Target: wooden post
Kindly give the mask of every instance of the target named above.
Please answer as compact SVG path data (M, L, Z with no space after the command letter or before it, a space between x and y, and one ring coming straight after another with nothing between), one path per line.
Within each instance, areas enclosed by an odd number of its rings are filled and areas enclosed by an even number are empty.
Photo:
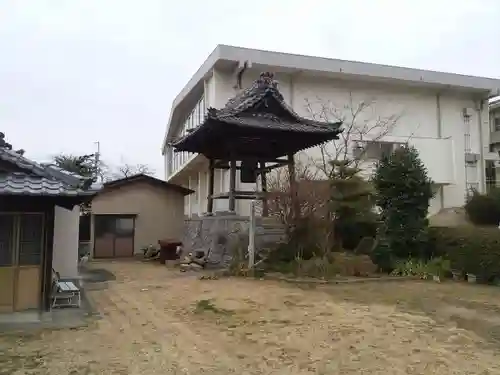
M263 206L263 210L262 215L266 218L269 214L268 202L267 187L267 182L265 166L265 162L259 162L261 178L261 182L262 188L263 198L262 202Z
M295 167L294 154L289 154L288 157L289 182L291 200L291 204L290 211L291 219L295 219L298 217L300 209L298 200L297 191L297 187L296 174Z
M211 214L212 212L213 214L213 198L214 192L215 174L215 170L214 166L215 162L212 158L209 161L209 173L208 190L207 213Z
M53 257L53 244L54 230L55 210L55 206L53 206L45 212L44 224L45 236L43 258L43 270L41 286L41 301L42 305L41 308L46 311L50 311L51 305L51 298L53 279L52 269Z
M256 233L255 210L255 205L256 201L252 200L250 203L250 207L249 230L249 234L248 257L248 267L252 275L254 274L255 256L255 237Z
M235 201L236 179L236 160L232 157L230 161L230 177L229 198L229 211L234 212L235 212Z

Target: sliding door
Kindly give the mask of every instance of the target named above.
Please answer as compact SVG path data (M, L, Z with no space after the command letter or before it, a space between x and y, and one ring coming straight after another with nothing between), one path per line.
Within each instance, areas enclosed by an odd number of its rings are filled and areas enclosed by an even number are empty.
M18 214L8 214L0 213L0 312L20 311L39 308L41 300L42 259L43 247L44 217L42 213Z

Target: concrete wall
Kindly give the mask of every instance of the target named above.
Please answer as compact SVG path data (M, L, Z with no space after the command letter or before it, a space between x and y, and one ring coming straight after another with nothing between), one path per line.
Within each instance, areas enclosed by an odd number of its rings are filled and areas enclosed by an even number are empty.
M355 124L365 124L369 128L382 120L391 123L391 131L380 141L395 142L409 142L417 148L430 176L435 183L436 196L431 202L430 214L434 213L443 208L460 206L464 204L467 185L484 190L484 158L480 158L479 162L474 166L466 168L465 157L465 149L470 147L470 152L483 156L488 152L490 131L487 105L481 107L472 96L456 92L438 92L434 90L407 85L384 84L359 81L351 81L301 75L276 74L280 89L286 100L296 112L305 117L319 116L324 105L336 110L328 113L328 121L334 121L339 118L347 125L353 122L353 110L355 114ZM228 99L235 95L234 83L235 79L232 75L215 70L208 84L207 107L212 106L218 108L224 106ZM300 161L313 165L317 163L321 153L317 146L298 155ZM181 183L201 170L204 179L203 169L187 168L183 166L171 182ZM216 191L227 190L229 185L229 171L216 174ZM244 74L243 87L249 87L261 71L249 70ZM242 215L248 214L248 202L238 202L237 212ZM245 190L255 190L255 184L242 184L237 177L238 189ZM216 210L227 210L227 201L216 202ZM184 210L187 215L198 212L192 210L187 203ZM463 115L464 108L468 108L470 116L466 122ZM381 128L367 135L377 138ZM326 149L333 153L334 145L330 144ZM469 134L467 147L465 140L465 133ZM361 104L365 108L358 112ZM201 164L198 168L207 168ZM371 165L365 165L368 171Z
M151 244L156 244L158 240L166 238L181 238L184 221L184 199L182 194L177 191L154 186L150 184L142 182L137 182L108 192L104 191L96 196L92 202L92 228L94 221L94 215L101 214L132 214L136 215L134 253L141 253L141 247Z
M54 230L53 245L54 247L52 267L60 274L62 278L76 278L78 275L78 256L80 207L76 205L72 211L58 206L55 206L55 213Z

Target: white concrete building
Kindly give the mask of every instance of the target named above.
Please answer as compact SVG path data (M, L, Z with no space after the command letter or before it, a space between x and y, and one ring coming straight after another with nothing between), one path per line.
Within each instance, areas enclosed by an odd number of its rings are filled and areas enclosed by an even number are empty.
M495 153L500 156L500 98L496 98L490 101L489 109L490 129L489 127L490 135L490 151ZM486 163L486 179L488 188L500 187L500 160L487 160Z
M430 214L436 213L443 208L463 206L467 189L474 188L484 192L486 186L485 169L486 160L498 160L498 154L490 151L490 125L488 111L488 98L499 94L500 80L372 64L273 52L219 45L202 65L173 102L162 149L165 160L165 179L197 191L185 199L185 215L201 214L206 211L208 184L207 161L202 155L174 152L168 143L203 122L204 112L210 107L221 108L239 89L237 82L239 77L243 88L247 87L264 71L274 72L281 92L290 106L301 116L310 117L325 115L331 121L342 117L345 126L356 129L348 143L349 153L355 152L358 146L366 147L367 163L400 144L408 141L416 147L435 185L436 196L431 203ZM229 183L228 172L216 171L216 192L228 191ZM318 163L321 153L317 146L298 156L302 162ZM239 201L235 210L241 214L248 214L248 203ZM228 201L216 200L215 210L227 210ZM328 144L327 148L330 152L335 148ZM244 185L238 190L249 190Z
M491 101L489 106L490 116L490 142L492 151L496 152L500 152L500 98L496 98L495 100Z

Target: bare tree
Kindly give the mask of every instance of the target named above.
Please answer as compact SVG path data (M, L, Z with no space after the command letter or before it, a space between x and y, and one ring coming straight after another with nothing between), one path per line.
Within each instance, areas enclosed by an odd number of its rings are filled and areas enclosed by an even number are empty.
M143 174L153 176L155 175L155 171L146 164L132 164L124 163L116 168L116 171L112 175L112 179L118 179L130 177L139 174Z
M312 215L322 215L322 209L326 204L329 185L327 181L317 179L313 170L310 166L296 162L295 170L295 174L297 181L297 191L296 198L298 202L299 212L299 217L306 217ZM269 175L268 182L268 203L269 215L276 218L287 225L288 221L291 217L290 215L292 208L292 195L290 189L289 176L289 172L288 168L279 168Z
M376 99L362 100L357 102L353 99L353 95L350 91L347 103L340 107L330 101L326 102L318 98L314 103L306 99L306 109L312 118L316 120L331 122L343 121L343 132L339 135L339 140L326 144L320 146L321 157L321 161L314 160L313 163L324 173L326 177L331 177L332 170L330 162L334 160L341 160L346 161L347 166L357 168L365 156L369 142L374 142L379 141L387 135L389 135L402 115L381 116L376 114ZM355 147L356 152L352 153Z

